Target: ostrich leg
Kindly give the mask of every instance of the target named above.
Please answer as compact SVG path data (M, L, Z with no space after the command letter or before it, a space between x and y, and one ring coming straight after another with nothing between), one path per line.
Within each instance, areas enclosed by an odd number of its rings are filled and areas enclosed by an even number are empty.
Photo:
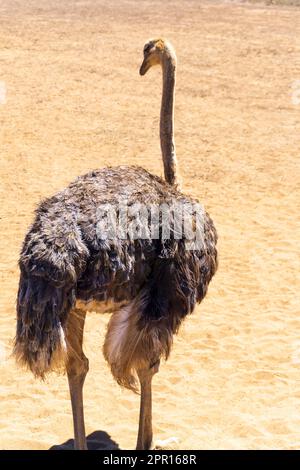
M66 365L69 385L72 408L75 443L74 447L78 450L87 450L85 431L83 404L83 386L86 375L88 371L88 360L84 354L82 348L84 326L86 313L78 309L74 309L69 316L66 329L66 336L68 357Z
M147 369L141 369L137 371L141 387L140 409L139 424L137 443L136 450L147 450L151 448L153 435L152 428L152 379L154 374L158 372L159 368L159 361L158 361Z

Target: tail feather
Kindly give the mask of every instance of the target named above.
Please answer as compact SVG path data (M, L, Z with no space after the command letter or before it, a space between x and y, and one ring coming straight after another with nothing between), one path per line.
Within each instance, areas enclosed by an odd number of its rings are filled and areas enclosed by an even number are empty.
M68 313L75 304L75 291L74 287L57 287L52 285L46 280L40 277L34 276L26 276L21 273L17 302L17 329L14 347L14 354L18 363L30 369L34 375L44 378L45 374L51 370L60 368L64 364L66 352L63 327L67 318Z
M138 389L136 378L136 371L140 369L146 368L153 364L161 357L168 358L171 349L173 337L173 332L170 323L165 320L154 320L145 322L143 315L143 298L139 297L113 314L109 322L103 350L105 358L109 364L113 375L118 384L131 390L137 393Z
M69 312L75 304L76 287L78 279L85 267L89 252L82 239L81 233L76 220L76 211L62 211L57 198L53 198L44 201L36 211L36 218L25 238L22 249L19 263L21 272L17 302L17 329L14 348L14 353L17 361L31 370L35 376L44 377L46 373L64 363L65 357L65 346L63 329Z
M183 319L193 311L196 303L202 300L213 272L207 272L203 267L214 265L208 261L208 255L186 251L175 253L174 257L159 258L155 261L149 280L134 300L112 315L108 325L104 346L104 355L111 368L112 373L118 384L137 392L136 372L140 369L151 366L162 357L168 358L172 346L173 336L178 330Z
M136 373L138 369L146 368L158 361L162 357L167 359L170 353L173 341L173 335L177 332L182 320L190 311L191 302L189 298L194 296L193 290L187 295L182 284L188 274L187 269L176 267L172 259L157 259L151 274L151 280L141 291L137 297L131 302L112 315L108 327L104 345L104 355L111 368L113 376L120 385L137 392Z

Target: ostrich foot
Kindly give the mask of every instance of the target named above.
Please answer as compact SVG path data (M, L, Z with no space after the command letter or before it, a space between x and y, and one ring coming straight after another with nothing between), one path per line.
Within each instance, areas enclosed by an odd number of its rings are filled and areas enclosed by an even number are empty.
M156 440L154 445L153 448L155 450L175 450L180 441L179 438L175 437L171 437L163 440Z

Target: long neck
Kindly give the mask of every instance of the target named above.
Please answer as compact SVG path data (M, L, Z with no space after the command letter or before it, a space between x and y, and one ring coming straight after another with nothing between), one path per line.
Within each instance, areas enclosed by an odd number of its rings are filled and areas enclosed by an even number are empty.
M160 118L160 138L162 155L164 167L164 175L167 182L173 185L177 183L177 173L176 175L177 165L174 137L174 105L175 79L176 59L172 60L171 56L165 58L162 64L163 80L163 88Z

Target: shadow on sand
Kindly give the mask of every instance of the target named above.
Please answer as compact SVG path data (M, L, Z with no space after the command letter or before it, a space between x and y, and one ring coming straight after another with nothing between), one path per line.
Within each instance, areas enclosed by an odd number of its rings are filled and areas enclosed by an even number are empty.
M119 445L113 440L111 438L107 432L103 431L95 431L87 436L87 440L88 450L108 450L119 449ZM70 439L63 443L52 446L49 450L74 450L74 439Z

